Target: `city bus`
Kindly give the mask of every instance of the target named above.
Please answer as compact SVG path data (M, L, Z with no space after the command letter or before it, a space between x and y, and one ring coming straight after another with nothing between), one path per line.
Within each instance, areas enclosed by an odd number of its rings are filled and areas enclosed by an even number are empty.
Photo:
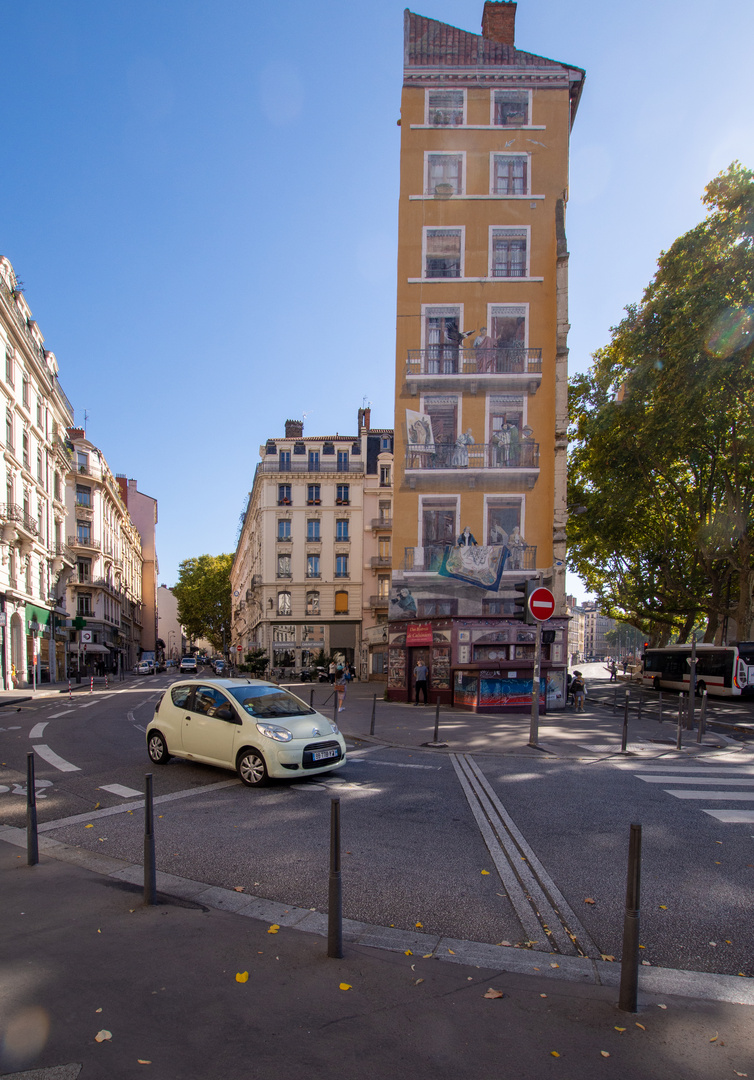
M743 642L722 647L708 644L696 644L696 690L699 695L706 689L710 695L727 696L740 696L743 692L754 692L754 642ZM646 648L643 659L642 685L658 690L671 689L688 692L690 679L690 665L692 649L690 645L677 645L660 648Z

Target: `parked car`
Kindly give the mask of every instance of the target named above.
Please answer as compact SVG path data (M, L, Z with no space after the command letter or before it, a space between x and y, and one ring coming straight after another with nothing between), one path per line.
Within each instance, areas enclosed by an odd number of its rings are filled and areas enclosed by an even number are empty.
M243 783L249 786L261 786L271 778L291 779L320 774L340 767L346 760L346 744L336 724L278 685L260 680L249 680L244 683L227 679L178 681L164 693L147 728L146 738L149 757L156 764L165 764L172 755L236 771Z
M197 673L198 669L197 661L195 657L183 657L180 662L179 671L182 673L192 672L190 673Z
M222 659L218 659L213 662L213 669L216 674L220 675L224 673L226 668L226 662Z
M147 661L138 662L134 669L134 675L147 675L153 673L153 665Z

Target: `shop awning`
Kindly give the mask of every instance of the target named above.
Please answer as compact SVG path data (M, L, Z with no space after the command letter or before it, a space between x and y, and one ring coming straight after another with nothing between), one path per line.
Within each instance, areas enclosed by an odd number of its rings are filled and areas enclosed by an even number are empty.
M107 647L103 645L95 643L88 643L85 645L77 643L69 645L69 651L88 654L109 654L109 651Z

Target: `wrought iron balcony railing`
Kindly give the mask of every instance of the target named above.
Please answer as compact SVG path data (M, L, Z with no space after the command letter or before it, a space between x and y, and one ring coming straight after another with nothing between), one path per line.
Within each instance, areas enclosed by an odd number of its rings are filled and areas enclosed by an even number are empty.
M0 519L6 521L13 522L18 526L28 533L36 537L39 533L39 526L37 521L22 507L16 504L6 504L4 503L0 505Z
M542 370L541 348L527 348L516 346L481 348L462 348L443 343L424 349L408 350L406 377L425 375L443 376L447 375L518 374L539 374Z
M409 444L406 450L405 470L467 469L495 470L500 469L539 469L539 444L526 440L522 440L515 443L500 443L461 445L454 443L445 443L438 440L434 443L420 444Z

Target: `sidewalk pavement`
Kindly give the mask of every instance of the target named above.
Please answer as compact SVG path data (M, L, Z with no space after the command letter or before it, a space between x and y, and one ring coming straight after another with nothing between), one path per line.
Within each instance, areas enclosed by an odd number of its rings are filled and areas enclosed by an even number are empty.
M555 956L503 948L499 952L542 968L529 974L498 970L490 963L459 962L450 946L422 949L418 930L414 947L389 952L346 941L343 959L326 957L325 916L317 914L319 933L302 932L257 910L251 898L227 890L229 911L210 906L210 894L227 891L204 888L208 902L158 894L157 906L145 907L137 876L118 869L118 861L99 856L100 873L42 849L40 865L27 867L24 849L0 839L4 931L0 967L0 1073L32 1080L118 1079L150 1074L163 1080L225 1080L233 1076L303 1080L333 1076L422 1080L501 1075L534 1080L551 1072L563 1080L588 1080L609 1075L640 1080L698 1079L754 1075L754 1029L751 1006L641 992L637 1015L616 1009L618 966L600 964L612 977L610 986L560 979Z
M606 680L596 682L590 689L584 713L576 713L572 706L539 716L538 749L529 746L530 714L477 714L443 705L440 710L439 740L448 744L445 752L513 754L537 757L548 755L580 757L620 752L623 720L623 707L613 712L612 694ZM437 707L383 701L384 685L371 683L353 683L348 686L344 711L337 715L337 721L344 734L359 741L406 748L419 748L433 741ZM628 751L632 753L676 753L677 717L666 701L663 723L659 722L657 707L644 706L639 719L635 694L629 715ZM696 732L684 731L682 755L692 755L712 749L737 748L741 745L729 736L708 729L701 744L696 742ZM314 707L329 717L333 717L331 687L323 685L310 686L285 683L287 687L308 702L314 688ZM375 712L374 736L369 735L373 704ZM604 706L596 699L604 696Z
M116 676L101 677L97 676L93 678L93 684L90 677L82 679L81 684L74 681L46 682L38 685L36 689L31 686L27 686L9 690L0 690L0 707L18 704L25 701L49 698L56 698L63 694L74 693L89 693L92 687L96 690L105 690L122 689L133 676L129 672L124 679L120 679Z

